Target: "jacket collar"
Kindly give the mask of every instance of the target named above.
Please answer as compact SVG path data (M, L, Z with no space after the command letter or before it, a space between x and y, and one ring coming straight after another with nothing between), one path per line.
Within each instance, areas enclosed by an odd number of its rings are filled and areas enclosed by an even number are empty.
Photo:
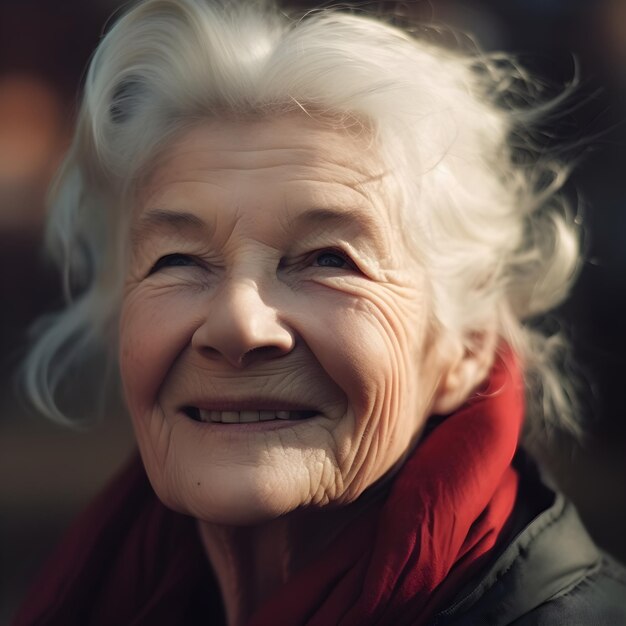
M569 590L601 565L601 555L584 528L573 505L561 495L552 493L533 476L529 488L532 497L549 498L552 502L524 528L515 537L483 574L479 581L466 588L448 608L438 613L432 622L433 626L490 624L490 626L506 626L541 604Z

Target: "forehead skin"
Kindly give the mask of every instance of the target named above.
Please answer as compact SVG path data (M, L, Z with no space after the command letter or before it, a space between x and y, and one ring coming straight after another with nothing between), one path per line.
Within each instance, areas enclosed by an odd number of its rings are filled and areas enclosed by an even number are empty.
M379 158L369 133L364 130L359 134L322 125L301 114L248 122L207 122L188 131L155 160L139 189L131 231L131 247L136 250L152 235L162 236L177 230L184 236L200 226L187 218L191 214L202 213L203 228L215 234L218 221L224 231L224 218L236 219L236 212L219 210L218 202L210 207L199 205L196 199L202 196L200 187L213 186L216 198L222 198L221 193L236 188L261 190L274 185L281 186L284 214L280 217L286 230L319 225L325 221L328 227L358 228L369 243L376 244L375 255L382 268L407 262L410 256L399 242L404 240L392 178ZM269 210L259 197L259 210ZM183 216L178 219L168 219L173 212ZM300 129L302 138L293 132L295 124ZM243 196L234 202L242 204L248 200ZM182 211L181 201L188 210Z
M153 176L147 178L148 186L160 177L159 166L171 167L172 157L187 151L203 151L205 170L212 170L219 179L221 173L232 171L240 172L267 169L286 165L295 166L302 165L305 175L310 167L332 166L332 178L337 182L355 187L383 174L383 169L371 139L370 133L364 129L362 133L332 127L328 124L323 124L301 114L293 114L288 116L265 118L245 122L229 121L206 121L185 132L173 145L169 145L153 165ZM294 133L294 127L298 128L299 133Z

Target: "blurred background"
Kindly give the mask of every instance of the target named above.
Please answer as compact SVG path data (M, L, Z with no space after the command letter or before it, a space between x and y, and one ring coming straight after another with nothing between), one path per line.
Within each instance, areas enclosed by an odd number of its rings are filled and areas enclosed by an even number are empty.
M87 502L132 450L131 429L120 412L109 416L87 433L71 432L24 410L15 392L14 373L23 352L28 327L38 315L61 305L60 283L41 251L46 189L69 141L79 92L87 62L112 16L125 4L111 0L0 0L0 624L5 624L33 574L73 516ZM626 563L626 419L621 396L626 380L626 141L626 0L418 0L400 3L356 3L366 8L390 4L427 22L443 23L474 35L483 49L511 51L556 94L578 73L580 80L575 106L543 133L546 146L577 143L578 162L567 191L574 202L581 201L587 257L576 289L558 314L572 338L577 359L591 382L584 408L592 435L583 447L563 443L547 446L546 458L562 488L576 503L593 537L603 547Z

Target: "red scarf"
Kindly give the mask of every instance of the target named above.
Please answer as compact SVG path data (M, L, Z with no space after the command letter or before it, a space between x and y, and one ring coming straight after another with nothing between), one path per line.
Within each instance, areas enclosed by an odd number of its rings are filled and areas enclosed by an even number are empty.
M508 350L493 368L487 388L426 435L395 478L386 499L378 507L349 527L318 559L296 575L254 614L249 626L304 625L311 626L384 624L397 626L426 624L484 564L512 513L517 493L518 477L511 463L518 441L523 414L523 387L515 358ZM194 520L167 510L152 492L140 462L136 457L78 519L30 592L14 624L57 626L162 626L223 623L220 596L202 549Z

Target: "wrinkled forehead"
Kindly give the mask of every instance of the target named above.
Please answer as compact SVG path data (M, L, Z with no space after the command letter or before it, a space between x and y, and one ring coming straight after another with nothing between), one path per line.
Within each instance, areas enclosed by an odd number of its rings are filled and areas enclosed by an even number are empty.
M385 206L389 204L387 196L391 193L393 177L383 160L373 133L366 125L354 122L347 124L334 120L313 118L302 113L292 113L288 115L238 119L230 118L198 121L176 134L143 169L137 185L135 208L139 211L171 181L201 177L221 185L244 178L260 184L269 181L279 182L287 178L329 185L334 184L354 190L372 203L379 204L383 197Z

